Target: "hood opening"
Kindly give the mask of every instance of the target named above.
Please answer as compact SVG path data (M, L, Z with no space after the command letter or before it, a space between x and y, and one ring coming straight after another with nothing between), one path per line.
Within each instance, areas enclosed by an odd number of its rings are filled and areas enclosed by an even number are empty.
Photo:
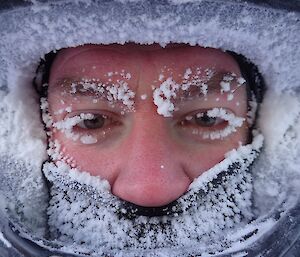
M8 217L29 230L20 234L50 249L64 248L42 240L45 231L40 231L40 227L46 227L45 209L47 208L48 194L41 173L42 163L48 158L46 152L47 144L43 126L40 120L38 97L31 85L40 57L54 49L59 49L88 43L103 44L133 42L144 44L159 42L164 45L170 42L187 43L224 49L247 56L251 62L256 64L268 89L256 93L265 96L256 122L265 138L265 144L260 156L253 166L255 219L246 229L262 232L248 235L244 229L243 235L237 233L231 236L238 242L226 251L231 254L237 250L251 254L264 252L265 248L271 249L262 243L264 238L273 232L278 236L269 238L268 245L272 242L273 256L279 255L274 249L283 252L283 244L288 245L282 238L292 238L291 242L297 240L296 231L293 236L285 232L284 227L291 231L297 230L298 209L291 211L299 202L299 134L300 124L299 75L296 70L299 65L299 16L296 5L286 4L287 8L269 9L267 5L254 4L245 5L239 1L229 1L222 6L216 1L188 1L184 4L174 1L152 5L149 1L134 2L130 1L105 1L101 6L92 1L88 4L77 1L73 4L69 1L51 1L51 3L20 5L18 10L13 10L4 3L6 9L0 14L1 34L2 42L1 46L0 107L1 111L0 146L0 189L2 194L1 209L9 209ZM186 249L161 249L163 254L173 253L183 257ZM97 14L91 17L85 13ZM275 5L281 6L278 0ZM280 224L286 224L279 229ZM0 231L5 233L1 226Z

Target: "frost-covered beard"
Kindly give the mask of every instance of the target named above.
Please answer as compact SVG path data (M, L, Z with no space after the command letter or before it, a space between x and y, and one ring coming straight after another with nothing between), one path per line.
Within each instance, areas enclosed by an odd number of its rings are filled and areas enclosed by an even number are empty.
M44 164L43 171L51 186L50 190L51 198L48 209L50 234L53 239L57 239L65 244L75 244L80 251L91 253L105 253L111 250L152 249L179 247L188 247L201 244L208 246L221 247L231 243L225 238L230 229L236 229L250 221L253 215L251 211L252 179L250 167L259 154L263 139L258 133L254 138L252 143L231 151L227 154L225 159L204 173L191 184L188 192L177 200L167 215L154 217L140 216L136 214L138 210L126 207L126 203L110 193L110 187L107 181L70 167L62 162L48 162Z

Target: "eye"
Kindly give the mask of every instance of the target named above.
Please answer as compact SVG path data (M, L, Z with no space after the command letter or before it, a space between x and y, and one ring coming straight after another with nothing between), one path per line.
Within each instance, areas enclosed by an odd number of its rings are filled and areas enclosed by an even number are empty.
M242 126L245 118L236 116L231 110L223 108L215 108L198 110L190 113L184 116L180 119L179 126L181 135L186 136L193 139L193 140L197 138L203 140L211 140L222 139L237 131L237 128Z
M97 129L102 128L105 124L107 122L108 118L106 115L97 114L93 114L89 117L87 117L82 120L82 121L77 124L78 127L85 129Z
M210 115L209 114L209 110L202 110L200 111L196 111L198 112L188 115L187 115L182 123L184 125L192 125L202 127L211 127L216 126L225 122L227 121L221 118Z
M212 117L208 115L207 111L203 112L199 112L196 114L194 116L195 123L200 126L209 127L211 127L219 124L223 122L224 122L224 120L218 117Z

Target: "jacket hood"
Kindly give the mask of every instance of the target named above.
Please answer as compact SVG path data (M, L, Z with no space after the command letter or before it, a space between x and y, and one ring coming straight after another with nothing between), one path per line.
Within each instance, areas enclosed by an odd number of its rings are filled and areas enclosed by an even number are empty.
M232 51L243 55L257 66L265 81L267 90L259 115L257 124L265 138L265 145L253 168L254 184L253 200L256 218L252 223L254 234L245 239L243 233L233 235L240 239L235 247L224 249L223 255L240 252L245 254L237 256L253 256L262 252L264 256L290 256L283 254L299 249L299 239L300 133L300 62L300 6L299 1L227 1L221 3L217 0L192 0L144 1L134 0L72 1L68 0L32 1L10 1L0 3L0 147L0 211L14 224L20 224L26 229L22 236L46 246L38 240L44 236L47 218L46 211L49 195L41 170L42 164L48 158L46 151L47 146L44 128L40 118L39 99L32 85L40 60L48 53L62 48L88 44L104 44L133 42L141 44L158 43L163 46L169 43L183 43ZM9 223L3 222L0 227L0 246L4 245L7 252L13 247L11 243L7 243Z

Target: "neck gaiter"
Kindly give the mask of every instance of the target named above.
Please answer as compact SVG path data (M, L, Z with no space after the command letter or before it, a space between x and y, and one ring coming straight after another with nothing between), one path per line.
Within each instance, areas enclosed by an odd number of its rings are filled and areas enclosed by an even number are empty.
M202 246L216 250L221 249L231 244L225 237L231 232L248 223L254 217L251 211L252 183L251 167L254 161L258 157L263 141L262 135L253 130L254 135L252 143L226 153L225 159L198 177L190 186L188 191L178 199L161 216L146 216L140 215L138 206L133 207L117 197L111 194L108 182L72 167L61 161L53 162L46 162L43 167L43 171L50 184L50 201L48 209L49 221L48 221L51 239L56 239L65 244L72 245L81 252L89 254L105 254L113 249L117 251L122 250L139 249L145 251L162 248L186 248L195 245Z

